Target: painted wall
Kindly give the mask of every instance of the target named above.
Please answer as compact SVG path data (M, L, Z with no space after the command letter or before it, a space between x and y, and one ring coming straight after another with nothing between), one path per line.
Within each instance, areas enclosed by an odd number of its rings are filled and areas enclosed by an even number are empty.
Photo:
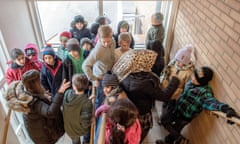
M196 57L196 65L198 66L207 65L212 66L215 72L215 76L211 84L215 95L219 100L227 103L240 112L240 95L239 97L240 89L240 62L240 1L234 0L181 0L177 17L176 28L174 34L174 40L172 48L171 57L173 57L178 49L183 47L186 44L191 43L196 47L195 51ZM224 120L220 118L219 119L202 112L201 116L196 119L185 129L184 133L190 140L192 144L240 144L240 129L235 125L232 126L227 124Z

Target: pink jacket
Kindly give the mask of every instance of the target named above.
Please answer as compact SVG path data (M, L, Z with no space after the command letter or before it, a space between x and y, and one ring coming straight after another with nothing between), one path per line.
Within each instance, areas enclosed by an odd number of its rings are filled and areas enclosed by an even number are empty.
M136 122L130 127L125 130L125 137L124 144L138 144L140 143L141 135L141 126L139 120L140 119L136 119ZM105 144L109 144L109 139L111 130L114 124L113 123L111 120L107 120L106 129L106 135Z
M26 52L26 50L30 48L34 49L36 53L35 57L32 58L32 61L35 62L36 66L37 64L38 70L41 70L43 64L38 58L38 49L36 45L32 43L28 43L24 49L25 56L27 57Z

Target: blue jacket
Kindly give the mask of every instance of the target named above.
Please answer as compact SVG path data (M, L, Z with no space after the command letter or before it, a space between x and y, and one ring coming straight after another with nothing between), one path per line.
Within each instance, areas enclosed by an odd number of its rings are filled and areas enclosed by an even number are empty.
M80 30L76 29L78 28L74 28L70 30L71 34L72 34L72 38L76 38L80 43L81 41L81 39L85 37L90 38L88 39L92 39L92 37L89 29L88 28L84 28Z

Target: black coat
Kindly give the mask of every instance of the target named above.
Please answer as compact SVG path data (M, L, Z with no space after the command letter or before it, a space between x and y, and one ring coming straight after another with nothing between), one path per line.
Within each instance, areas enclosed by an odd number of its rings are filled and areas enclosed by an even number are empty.
M30 109L31 109L30 113L26 114L23 115L24 123L30 137L32 139L35 144L52 144L56 143L59 138L64 134L64 129L62 113L61 112L60 107L62 103L63 99L63 94L57 93L55 97L53 99L51 103L46 99L40 97L34 96L33 100L29 105Z
M74 28L70 30L71 34L72 34L72 38L76 38L79 42L80 43L82 38L86 37L90 39L92 39L92 37L89 29L88 28L84 28L80 30L78 30L78 29L74 27Z
M179 80L175 77L173 77L168 86L166 89L161 89L159 86L159 78L154 74L150 72L136 72L138 73L133 73L127 76L120 84L124 90L131 101L135 104L139 111L140 115L143 115L147 113L151 112L152 106L154 100L167 101L168 101L178 86L179 82Z

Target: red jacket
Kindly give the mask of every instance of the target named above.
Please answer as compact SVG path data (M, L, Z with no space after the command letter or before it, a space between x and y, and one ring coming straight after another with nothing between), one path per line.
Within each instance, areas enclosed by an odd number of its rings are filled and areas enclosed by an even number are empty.
M9 85L10 83L14 81L21 80L22 75L27 71L33 69L39 70L37 66L36 66L34 62L30 61L28 58L25 58L25 65L22 67L18 66L16 63L10 62L10 66L7 70L6 75L7 84Z

